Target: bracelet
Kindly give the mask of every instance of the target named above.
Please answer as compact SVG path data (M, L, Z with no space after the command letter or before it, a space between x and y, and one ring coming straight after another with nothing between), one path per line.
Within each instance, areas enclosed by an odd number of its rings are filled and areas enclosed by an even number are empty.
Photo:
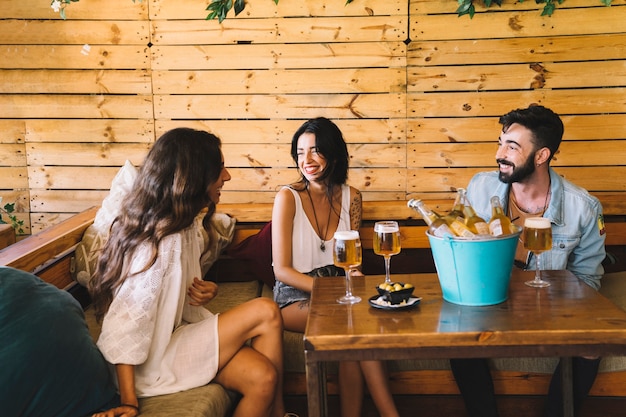
M128 407L133 408L139 415L140 413L139 407L131 404L120 404L120 407Z

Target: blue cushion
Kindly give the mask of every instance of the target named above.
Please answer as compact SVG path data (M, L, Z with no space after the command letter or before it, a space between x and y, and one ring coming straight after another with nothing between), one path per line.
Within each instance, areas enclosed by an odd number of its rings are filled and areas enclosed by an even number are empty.
M90 336L81 306L70 294L44 282L34 275L8 267L0 267L0 388L0 401L3 416L40 416L73 417L90 415L94 411L109 407L117 401L117 396L107 364Z

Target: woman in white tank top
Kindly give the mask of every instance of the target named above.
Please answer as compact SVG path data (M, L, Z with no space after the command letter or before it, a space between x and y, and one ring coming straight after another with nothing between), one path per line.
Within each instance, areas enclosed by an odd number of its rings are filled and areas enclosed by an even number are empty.
M272 240L273 266L275 277L274 298L281 308L285 329L304 333L309 307L309 300L314 280L318 277L344 275L342 271L333 266L332 239L335 232L343 230L358 230L361 222L362 200L359 190L346 184L348 171L349 157L346 144L338 127L328 119L321 117L306 122L294 133L291 146L291 153L300 173L300 181L280 189L275 198L272 219ZM384 364L379 361L346 361L339 364L339 379L342 417L360 416L365 380L380 415L384 417L397 417L398 415L389 387Z

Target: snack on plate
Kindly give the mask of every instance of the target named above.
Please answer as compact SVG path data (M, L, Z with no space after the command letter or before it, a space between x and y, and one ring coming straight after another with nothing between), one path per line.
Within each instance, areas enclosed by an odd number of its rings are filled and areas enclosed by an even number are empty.
M378 285L377 290L380 296L386 301L392 304L406 303L411 296L413 292L414 288L412 284L408 283L393 282L391 283L382 283Z

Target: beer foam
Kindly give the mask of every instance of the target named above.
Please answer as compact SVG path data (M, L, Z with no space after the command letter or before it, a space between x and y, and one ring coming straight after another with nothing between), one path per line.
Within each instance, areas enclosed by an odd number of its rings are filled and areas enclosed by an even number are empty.
M551 224L550 219L542 217L533 217L531 218L527 218L524 223L524 227L532 228L537 229L546 229L551 227Z
M375 224L374 231L377 233L394 233L399 231L398 227L396 224L395 226L383 224Z
M358 239L359 237L359 232L356 230L352 230L348 231L339 231L335 232L334 237L337 240L351 240Z

